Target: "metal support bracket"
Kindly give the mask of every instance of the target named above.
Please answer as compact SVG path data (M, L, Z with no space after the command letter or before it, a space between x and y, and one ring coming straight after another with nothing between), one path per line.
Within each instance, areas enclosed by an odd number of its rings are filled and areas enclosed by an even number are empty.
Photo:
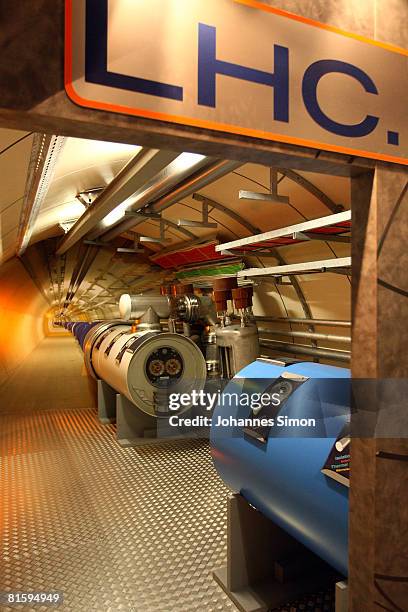
M206 199L202 199L202 221L197 221L186 219L180 219L177 221L177 225L183 227L190 227L211 228L218 228L218 223L209 222L208 217L209 219L209 213L208 209L209 203Z
M268 194L257 192L247 191L243 190L239 190L239 199L267 201L276 203L289 204L289 196L278 195L278 173L276 169L270 167L270 193Z
M116 435L118 443L123 447L131 447L149 444L153 442L162 441L157 439L157 419L141 411L125 397L120 394L116 394Z
M227 530L227 566L213 571L213 577L241 612L266 612L301 596L327 587L328 583L334 585L337 578L336 573L301 544L253 507L239 494L234 494L228 499ZM347 598L343 583L336 583L336 612L347 612ZM295 563L289 571L281 561L294 559ZM293 566L298 567L293 572Z
M125 217L130 217L137 218L141 220L160 220L161 218L161 213L148 212L136 211L128 210L126 211L125 212Z
M295 232L293 232L292 236L293 240L302 240L307 241L311 239L309 235L303 232L299 231Z
M120 247L115 250L119 253L129 253L134 254L145 253L144 249L139 247L140 240L140 236L138 233L134 233L133 241L134 245L133 248Z
M98 196L104 189L104 187L96 187L98 188L93 188L85 190L79 193L75 196L78 201L86 207L84 208L89 208L93 203Z
M169 243L172 241L169 239L165 238L165 234L166 222L163 218L160 218L160 236L159 238L155 238L148 236L140 236L139 240L141 244L142 243L148 243L146 242L160 244Z
M159 444L171 439L178 439L185 436L175 435L171 435L173 428L167 425L166 418L162 421L141 411L132 403L127 398L120 394L116 394L116 435L118 443L123 447L135 447L154 444Z
M98 418L102 423L106 424L115 422L116 418L116 391L105 382L105 381L98 379L97 384L97 396Z

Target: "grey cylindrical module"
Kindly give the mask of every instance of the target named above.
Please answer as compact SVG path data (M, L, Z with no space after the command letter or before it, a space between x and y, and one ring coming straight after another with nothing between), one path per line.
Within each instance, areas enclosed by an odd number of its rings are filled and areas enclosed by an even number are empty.
M153 416L168 416L167 396L171 393L189 393L194 390L200 391L203 387L206 379L206 367L204 358L200 350L193 341L179 334L150 331L132 332L130 325L120 321L110 321L96 326L88 332L84 345L85 362L91 375L104 381L119 393L126 397L141 410ZM184 409L189 409L188 404Z
M139 295L122 294L119 300L119 309L122 320L130 320L140 318L151 306L160 318L167 318L170 313L170 300L168 296L164 295L155 295L151 296Z
M104 380L120 393L122 390L113 385L101 374L102 366L106 361L112 361L114 355L120 350L121 346L127 342L130 338L134 336L131 325L124 323L109 328L97 338L93 345L92 356L92 366L98 378Z
M197 296L194 294L183 294L174 297L171 303L172 310L171 315L174 319L180 319L187 322L192 323L202 320L211 325L215 325L217 321L217 316L214 301L208 296Z
M88 373L95 379L99 378L94 367L94 361L99 350L99 346L107 335L114 329L120 328L119 331L126 330L131 331L131 325L119 320L114 320L112 321L104 321L93 327L89 330L83 342L84 360Z
M227 378L231 378L244 367L256 360L259 355L259 340L257 327L254 323L243 326L236 324L223 327L218 326L216 329L216 341L219 353L221 372L222 377Z
M117 329L112 331L104 338L94 361L94 367L98 376L137 406L141 410L153 416L167 416L169 412L168 405L168 394L173 393L190 393L194 390L200 391L204 386L206 378L206 366L204 358L200 350L192 340L179 334L169 333L146 332L123 333ZM183 408L186 410L191 406L187 405Z

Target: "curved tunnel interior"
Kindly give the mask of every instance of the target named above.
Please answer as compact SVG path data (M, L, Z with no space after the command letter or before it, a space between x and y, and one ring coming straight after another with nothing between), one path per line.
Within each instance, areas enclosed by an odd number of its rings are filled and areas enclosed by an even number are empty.
M322 175L283 169L278 175L279 192L288 198L288 204L239 198L240 191L253 191L267 194L270 186L270 168L254 164L234 164L235 168L201 188L184 195L165 208L161 219L141 218L131 230L125 230L111 241L95 246L80 241L60 256L55 255L56 248L67 230L83 215L86 208L128 163L140 153L141 147L61 137L49 154L57 156L38 210L30 219L29 241L21 252L22 230L27 213L26 182L32 148L36 146L37 135L2 129L0 164L3 177L1 211L2 308L13 316L13 323L3 331L5 336L24 334L25 316L40 318L44 315L61 312L71 319L115 318L118 314L117 302L121 293L157 294L160 285L175 278L188 279L189 268L198 268L196 287L212 288L198 274L214 253L204 253L202 261L192 245L230 242L249 235L293 225L350 209L350 180L345 177ZM321 274L255 278L254 316L327 320L314 331L335 336L347 335L342 328L331 326L328 321L350 321L350 277L341 270ZM214 259L217 264L231 262L238 266L269 267L278 264L290 264L347 257L351 251L345 233L342 241L302 239L290 245L283 244L255 257L246 250L244 258L240 255ZM173 186L210 162L206 157L186 155L186 160L173 167ZM349 348L346 342L327 339L312 342L307 337L297 340L284 333L278 340L340 350ZM23 358L44 334L58 331L46 324L33 326L38 330L32 338L28 334L19 356ZM120 226L115 217L122 220L124 213L118 205L111 216L105 214L104 228L88 232L89 236ZM122 252L133 247L134 239L159 240L162 222L165 226L163 242L144 242L140 253ZM308 332L307 327L290 322L280 327L283 331ZM201 227L203 203L208 202L208 222L212 227ZM161 196L167 188L159 186L151 196ZM199 225L176 225L186 219ZM164 251L171 253L165 260L157 256ZM144 193L146 186L140 186L136 193ZM11 339L3 341L5 347L13 344ZM145 196L140 202L150 202Z
M178 598L202 609L236 609L209 574L226 560L226 501L232 488L275 520L281 510L273 509L262 484L245 494L251 463L259 449L250 442L246 467L240 466L234 440L213 441L212 459L207 439L195 436L133 447L115 442L121 427L108 412L109 398L121 394L120 410L128 416L136 404L146 429L155 428L164 389L181 381L198 388L198 380L231 379L253 361L258 379L262 360L270 364L261 374L272 381L283 371L307 371L312 378L348 375L351 350L350 299L351 182L348 176L216 159L188 152L154 151L139 146L1 129L0 134L0 383L0 418L5 442L2 449L4 513L10 525L4 536L3 587L13 587L16 575L34 575L33 584L79 584L77 595L70 595L72 609L111 609L113 599L123 609L177 609ZM291 513L296 504L308 504L307 498L288 500L288 519L277 522L343 575L347 573L347 498L343 490L338 508L339 542L317 532L316 519L304 519L305 536L288 524L303 519ZM41 577L28 557L17 572L18 551L27 546L41 563ZM319 474L316 491L327 488L326 477ZM111 576L114 594L102 583L107 572ZM249 433L239 429L240 444L246 446ZM336 483L326 492L329 505L336 503L332 490ZM327 445L321 445L318 460L323 460ZM173 509L171 522L165 512L168 504ZM101 420L101 392L106 412ZM262 478L269 472L266 455ZM171 552L166 541L179 543ZM40 181L33 179L39 167Z

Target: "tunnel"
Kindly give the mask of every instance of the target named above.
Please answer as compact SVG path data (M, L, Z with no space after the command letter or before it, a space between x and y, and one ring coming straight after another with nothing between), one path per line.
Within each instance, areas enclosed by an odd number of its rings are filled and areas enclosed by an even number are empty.
M0 608L6 610L138 611L349 612L405 609L408 600L406 554L407 449L406 384L407 265L405 251L408 202L406 131L407 82L403 74L407 55L406 2L319 3L210 0L148 2L59 0L53 3L43 0L30 6L18 0L13 11L0 10L4 22L0 34L0 537Z

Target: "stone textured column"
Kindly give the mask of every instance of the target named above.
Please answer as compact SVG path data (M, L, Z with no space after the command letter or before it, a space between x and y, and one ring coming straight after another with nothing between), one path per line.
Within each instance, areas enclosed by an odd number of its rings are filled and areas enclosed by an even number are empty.
M408 306L408 173L404 168L382 165L377 167L373 175L365 174L352 180L353 234L353 319L352 372L354 378L383 379L408 379L408 353L407 348ZM350 560L349 564L350 612L378 610L405 610L408 602L408 438L383 439L353 439L352 448L350 503ZM375 392L367 395L367 401L378 401Z
M352 375L361 378L408 378L408 196L407 189L408 177L406 169L383 165L377 167L374 176L364 175L352 180L353 232L353 318ZM378 610L407 610L408 595L408 439L361 439L353 440L350 503L350 612ZM404 0L377 0L373 6L374 24L373 38L408 48L408 3Z

